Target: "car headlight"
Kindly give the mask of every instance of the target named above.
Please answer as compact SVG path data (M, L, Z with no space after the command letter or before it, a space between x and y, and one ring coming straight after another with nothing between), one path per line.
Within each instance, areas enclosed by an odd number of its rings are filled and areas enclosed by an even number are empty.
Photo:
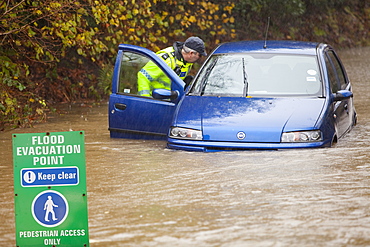
M172 138L187 139L198 140L202 140L202 131L198 130L185 128L177 127L171 127L170 133L170 137Z
M311 131L305 131L289 132L285 132L283 133L281 138L281 142L313 142L322 141L322 137L321 132L320 130L315 130Z

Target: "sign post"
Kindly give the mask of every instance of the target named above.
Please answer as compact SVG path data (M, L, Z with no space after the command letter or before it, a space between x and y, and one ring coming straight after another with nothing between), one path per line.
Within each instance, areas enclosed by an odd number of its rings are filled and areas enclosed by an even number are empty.
M16 233L16 245L20 247L41 246L89 246L86 180L86 166L84 140L84 131L70 131L68 132L58 132L13 134L14 189Z

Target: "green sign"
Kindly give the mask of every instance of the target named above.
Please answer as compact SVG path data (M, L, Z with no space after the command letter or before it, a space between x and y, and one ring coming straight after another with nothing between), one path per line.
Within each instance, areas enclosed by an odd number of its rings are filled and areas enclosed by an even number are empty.
M86 167L84 137L84 131L72 131L68 132L59 132L12 134L13 146L14 178L15 215L16 225L16 245L20 247L27 246L33 246L37 247L48 246L89 246L87 202L86 181Z

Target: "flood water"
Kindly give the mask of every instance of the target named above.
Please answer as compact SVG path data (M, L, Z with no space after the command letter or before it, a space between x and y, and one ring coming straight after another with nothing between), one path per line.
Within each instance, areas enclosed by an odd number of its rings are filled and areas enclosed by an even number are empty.
M0 133L0 216L2 220L0 227L0 246L15 246L15 228L13 194L13 172L11 138L11 133L28 133L79 130L85 130L90 246L264 246L370 246L370 70L369 65L370 47L346 50L339 52L354 87L355 103L358 115L358 125L333 148L275 151L253 151L206 153L199 153L167 150L163 141L153 141L110 139L107 127L107 105L89 107L77 105L68 105L66 114L50 119L47 123L37 125L33 128L12 130Z

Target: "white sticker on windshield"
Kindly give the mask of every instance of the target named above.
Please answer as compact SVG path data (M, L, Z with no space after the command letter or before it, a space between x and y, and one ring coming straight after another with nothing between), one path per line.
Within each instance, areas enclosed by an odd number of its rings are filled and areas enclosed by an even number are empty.
M309 81L316 81L316 77L306 77L306 80Z
M307 74L312 75L316 75L317 73L317 71L312 69L308 69L310 70L307 70Z

